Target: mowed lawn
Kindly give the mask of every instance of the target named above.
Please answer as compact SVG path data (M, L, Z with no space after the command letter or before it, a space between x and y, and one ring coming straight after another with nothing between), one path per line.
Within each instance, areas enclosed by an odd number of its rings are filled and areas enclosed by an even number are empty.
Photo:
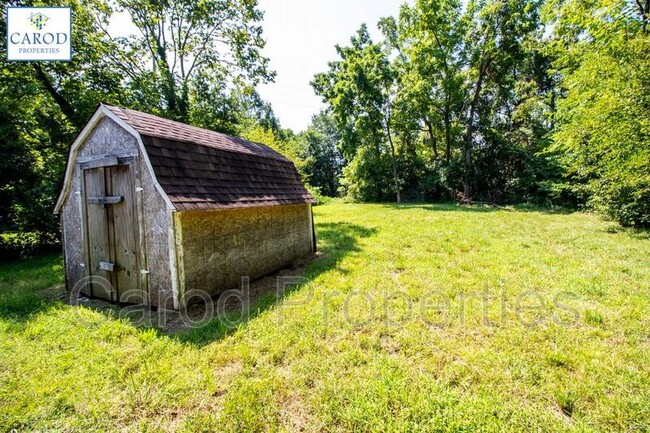
M262 296L248 319L231 328L214 320L203 327L170 334L154 328L138 326L111 313L67 305L54 297L52 287L63 282L60 256L49 256L15 264L0 265L0 431L35 431L650 431L650 240L647 234L622 230L594 215L460 208L452 205L410 206L333 204L314 208L321 255L305 269L306 280L280 298L273 293Z

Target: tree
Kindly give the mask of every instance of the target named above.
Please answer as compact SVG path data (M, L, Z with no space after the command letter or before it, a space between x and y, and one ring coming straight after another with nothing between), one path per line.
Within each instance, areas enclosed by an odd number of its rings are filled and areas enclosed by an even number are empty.
M557 130L553 136L555 148L567 169L569 186L591 207L602 210L625 225L650 227L650 118L647 111L650 106L650 29L648 25L650 1L622 1L594 0L587 2L574 0L560 1L550 1L545 10L547 21L555 27L549 49L557 59L554 64L561 79L564 97L558 102Z
M107 25L112 11L108 3L103 0L74 0L65 2L58 0L50 3L51 6L70 6L72 10L74 31L72 35L73 56L71 62L28 62L4 63L3 68L4 78L8 81L24 82L11 84L26 88L36 84L30 91L32 95L36 93L48 96L74 128L82 125L99 101L120 102L128 99L121 74L113 68L108 59L111 52L117 48L104 34L102 27ZM33 2L25 1L9 1L8 6L30 6ZM0 18L1 31L6 32L6 15ZM2 40L2 49L6 50L6 41Z
M539 18L540 0L493 0L471 1L463 8L461 0L418 0L412 5L403 5L398 19L384 18L378 23L385 39L378 44L371 41L366 28L362 27L348 47L337 47L342 60L331 63L328 72L317 75L313 83L316 90L330 106L341 135L341 150L349 165L344 168L344 185L360 200L378 200L388 180L385 160L390 161L394 188L411 199L457 197L492 201L543 200L550 196L546 182L557 177L552 156L546 155L551 114L554 109L555 81L546 75L550 57L539 50L543 34Z
M308 129L299 136L305 153L307 163L305 169L310 185L318 188L322 194L333 198L338 194L339 182L343 161L338 148L341 138L334 120L330 113L326 111L322 111L312 117L312 122Z
M205 2L141 0L111 2L107 0L55 0L48 5L72 6L73 32L72 36L73 57L71 62L4 63L0 72L0 130L5 138L0 144L0 172L2 181L0 185L0 230L10 229L58 231L58 222L51 213L63 174L69 143L101 101L143 110L232 134L239 134L249 119L277 130L281 129L270 108L252 91L255 83L274 78L259 50L264 46L259 21L263 18L255 0L209 0ZM107 30L111 15L119 8L129 11L142 34L129 38L114 38ZM32 1L13 0L5 3L11 6L32 6ZM0 31L6 32L5 15L0 16ZM4 38L0 44L6 50Z
M380 171L371 166L375 164L380 165L386 143L393 176L393 186L397 202L401 202L395 143L392 129L394 102L396 95L395 75L387 54L381 44L373 43L365 23L351 39L351 45L347 47L336 46L341 60L329 64L329 72L317 75L311 84L317 92L327 102L331 104L335 120L342 131L342 142L341 149L344 157L349 160L362 157L374 159L366 164L355 164L354 166L367 170L377 176L370 185L368 192L377 200L383 196L383 187L380 180ZM358 152L361 148L370 148L374 152Z
M463 21L460 0L419 0L414 7L403 6L400 13L396 48L402 54L397 61L403 73L400 79L402 91L402 105L407 106L417 114L418 122L427 134L435 160L439 157L438 143L443 142L445 147L444 154L446 162L450 162L452 149L455 136L454 124L459 121L459 111L463 102L462 57L458 55L462 49Z
M209 91L223 96L222 89L229 85L254 87L258 82L265 82L274 78L274 73L268 70L268 59L260 54L265 45L260 24L264 14L257 9L257 0L205 0L198 3L192 0L169 1L149 0L118 0L118 5L128 11L141 34L130 38L115 38L115 42L121 44L124 49L111 56L114 64L135 83L145 83L149 91L159 90L161 106L155 107L170 117L187 123L190 119L192 92L203 94Z
M522 41L539 27L539 11L540 1L520 0L503 0L479 1L471 0L468 4L464 19L466 28L463 55L467 61L466 78L466 97L465 122L463 194L468 199L471 195L471 189L475 174L473 167L473 149L478 145L475 133L480 114L481 106L496 100L494 96L511 90L514 85L510 72L524 56ZM485 95L487 90L491 90L492 95Z
M106 24L111 11L103 0L73 1L67 2L54 2L49 4L71 6L73 13L73 27L72 42L74 54L71 62L5 62L0 71L0 128L3 138L0 148L0 153L3 157L0 163L2 204L0 208L1 229L57 231L58 223L52 214L54 199L58 193L58 183L62 176L69 143L99 102L128 103L129 93L123 84L121 75L111 67L107 60L108 53L115 48L101 30L101 23ZM6 32L6 14L0 16L0 31ZM31 2L12 1L7 4L14 6L30 6ZM6 40L2 39L2 50L6 50Z

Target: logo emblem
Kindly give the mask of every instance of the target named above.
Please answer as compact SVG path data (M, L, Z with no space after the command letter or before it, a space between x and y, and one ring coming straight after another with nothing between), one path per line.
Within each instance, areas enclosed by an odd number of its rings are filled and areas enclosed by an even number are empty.
M70 7L16 7L8 6L6 10L6 23L7 61L70 61L72 57L71 39L72 35L72 13Z
M49 18L41 13L31 13L29 19L30 23L38 30L42 30Z

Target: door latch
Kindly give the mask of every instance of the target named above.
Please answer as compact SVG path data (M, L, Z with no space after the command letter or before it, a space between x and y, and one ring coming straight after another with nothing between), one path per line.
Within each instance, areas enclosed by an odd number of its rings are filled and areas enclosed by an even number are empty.
M100 262L99 265L99 269L102 270L110 272L114 272L115 268L115 263L105 262Z
M99 196L97 197L88 197L88 204L95 205L101 205L104 207L111 205L117 204L123 201L123 196Z

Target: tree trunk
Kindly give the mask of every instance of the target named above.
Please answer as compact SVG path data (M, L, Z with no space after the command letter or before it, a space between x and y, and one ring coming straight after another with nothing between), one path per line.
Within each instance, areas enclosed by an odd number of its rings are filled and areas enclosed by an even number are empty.
M189 88L188 83L185 78L181 85L181 94L179 98L177 98L177 109L178 113L179 121L185 123L189 123L190 119L189 118Z
M158 36L155 37L156 51L155 56L162 82L162 90L168 113L174 120L187 123L188 108L187 93L187 88L182 83L179 96L178 92L178 88L176 80L171 71L167 57L166 45L160 35L164 35L162 28Z
M642 29L644 33L648 31L648 23L650 19L650 0L646 0L643 2L640 0L636 0L637 5L639 9L640 14L642 23Z
M444 115L445 137L445 141L446 147L445 156L447 164L449 164L451 159L451 122L449 110L449 107L446 107Z
M49 78L38 63L33 63L37 78L41 82L48 93L49 93L60 108L64 115L74 124L80 126L76 124L76 111L66 98L60 94L56 88L52 84Z
M381 150L381 144L383 137L380 136L380 134L375 134L376 138L374 141L377 163L371 167L371 176L373 187L375 194L375 201L380 202L383 197L383 191L380 183L378 179L380 175L379 165L381 162L382 151Z
M465 200L471 200L471 181L472 159L472 150L474 126L474 119L477 109L481 90L489 62L482 62L480 68L475 90L470 107L465 142L465 170L463 182Z
M438 154L437 143L433 129L431 122L429 120L425 119L425 124L427 127L427 129L434 154L434 159L438 160Z
M395 149L392 137L390 126L390 116L386 123L386 128L391 150L393 174L395 186L397 203L401 203L401 198L400 194L398 174L397 170Z

